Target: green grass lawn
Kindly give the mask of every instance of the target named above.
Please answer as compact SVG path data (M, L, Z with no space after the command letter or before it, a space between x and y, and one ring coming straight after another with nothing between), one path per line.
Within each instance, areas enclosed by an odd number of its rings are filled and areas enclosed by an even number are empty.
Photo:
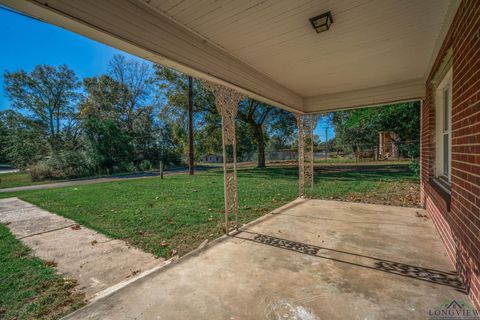
M0 189L1 189L26 186L33 185L46 184L65 181L63 180L53 180L33 181L31 177L28 173L24 172L16 172L14 173L4 173L0 174Z
M0 224L0 319L55 319L83 305L83 295L71 293L76 284L74 280L65 279L57 274L54 268L46 265L42 260L32 257L29 249L13 236L5 225Z
M21 172L17 172L13 173L6 173L0 174L0 189L20 186L31 185L35 183L32 181L31 176L27 173Z

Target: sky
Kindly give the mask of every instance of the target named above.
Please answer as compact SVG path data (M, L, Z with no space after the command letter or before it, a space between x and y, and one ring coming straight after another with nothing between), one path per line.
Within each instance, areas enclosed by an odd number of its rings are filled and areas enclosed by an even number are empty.
M10 108L9 102L5 94L3 84L3 75L6 70L12 72L20 70L31 71L37 64L44 64L56 66L66 64L74 71L79 79L99 75L108 72L108 63L115 54L124 54L131 58L140 59L117 49L108 46L61 28L15 13L9 12L0 6L0 40L2 44L0 51L0 111ZM315 132L323 142L325 136L325 124L320 121ZM332 127L328 131L328 138L334 137L334 131Z
M113 55L122 53L131 56L121 51L66 30L25 16L0 9L0 37L2 45L0 52L0 111L9 108L9 102L4 93L3 80L4 71L17 71L22 69L29 72L38 64L46 64L55 66L66 64L75 71L78 78L90 77L107 72L109 61Z

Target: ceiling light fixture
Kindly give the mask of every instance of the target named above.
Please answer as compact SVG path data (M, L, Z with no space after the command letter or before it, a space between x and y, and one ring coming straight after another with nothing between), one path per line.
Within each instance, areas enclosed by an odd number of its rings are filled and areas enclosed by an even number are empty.
M312 18L310 18L310 21L313 27L316 31L318 33L324 32L329 30L331 25L333 22L332 16L330 11L329 11L322 14Z

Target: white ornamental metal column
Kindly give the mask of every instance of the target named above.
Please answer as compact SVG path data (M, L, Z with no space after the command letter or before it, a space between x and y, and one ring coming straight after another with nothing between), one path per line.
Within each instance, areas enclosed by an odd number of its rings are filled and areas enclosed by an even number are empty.
M238 203L237 180L236 155L236 141L235 120L238 108L238 103L246 97L231 88L205 81L202 81L203 86L215 96L215 101L217 109L222 119L222 133L223 155L224 185L225 213L225 231L227 235L230 231L229 220L229 215L235 214L235 230L238 230Z
M298 133L298 150L299 172L299 197L305 197L305 184L309 183L312 189L314 185L314 138L313 133L318 120L318 115L310 114L306 115L296 114Z

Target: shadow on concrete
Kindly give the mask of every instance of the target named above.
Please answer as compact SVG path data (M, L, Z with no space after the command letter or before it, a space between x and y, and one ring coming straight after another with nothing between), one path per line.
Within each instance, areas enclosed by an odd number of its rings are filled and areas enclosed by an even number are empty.
M322 247L280 238L258 233L247 231L242 231L233 237L241 239L247 240L266 245L299 253L317 257L351 265L389 273L414 279L455 288L458 292L466 293L466 289L464 284L455 272L448 272L427 268L402 263L344 251ZM328 254L334 254L345 255L347 258L365 260L361 263L339 258L328 256ZM248 234L246 237L241 237L242 233Z
M297 218L304 219L315 220L328 221L343 222L351 224L357 224L380 225L393 225L405 227L415 227L418 225L414 223L396 223L381 221L375 221L355 220L335 219L331 218L327 218L312 216L297 215L295 214L283 213L283 215L285 215ZM314 224L319 225L323 222L315 222L309 221L310 224Z

